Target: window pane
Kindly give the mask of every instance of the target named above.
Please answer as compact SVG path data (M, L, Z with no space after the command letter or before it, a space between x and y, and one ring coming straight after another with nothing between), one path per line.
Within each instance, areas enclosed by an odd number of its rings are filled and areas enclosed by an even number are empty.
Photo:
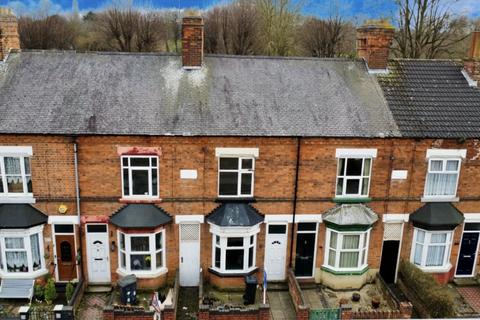
M58 233L72 233L74 232L73 225L69 224L55 224L54 227L55 232Z
M251 194L252 184L252 174L250 173L244 173L242 174L241 187L241 194L246 195L247 195Z
M416 241L423 244L424 243L425 233L425 232L421 230L417 230L417 237Z
M228 238L227 241L227 246L230 247L242 247L244 242L244 238L240 237L236 237L234 238Z
M27 187L27 191L28 193L32 193L33 192L32 185L32 181L31 176L26 176Z
M442 233L440 234L431 234L431 238L430 242L433 243L445 243L447 238L447 234L446 233Z
M151 257L149 254L141 255L134 254L130 255L130 264L131 270L151 270Z
M1 175L1 171L0 173L0 193L1 193L5 192L3 184L2 176Z
M328 261L328 265L335 267L333 266L335 266L336 252L335 250L330 249L329 252Z
M271 234L285 234L286 232L286 225L269 225L268 233Z
M458 169L458 167L459 161L455 160L447 160L446 167L446 171L457 171Z
M252 169L253 167L253 160L251 159L242 159L242 169Z
M150 166L149 159L150 158L139 158L133 157L131 158L130 159L130 166L141 166L148 167Z
M248 267L252 267L253 265L254 249L255 248L251 247L249 249L249 254Z
M254 235L250 236L250 245L253 245L254 243L254 236L252 236Z
M358 261L359 253L357 252L341 252L340 255L340 260L339 267L342 268L354 268L358 267Z
M5 247L8 249L24 249L24 239L22 238L16 238L8 237L10 238L5 238Z
M369 176L370 174L370 170L371 160L372 159L368 158L364 160L364 170L363 175L365 176Z
M215 239L217 245L221 244L220 243L220 237L219 236L215 236L216 238L215 237L216 241Z
M120 265L122 268L126 268L126 257L125 253L121 252L120 255Z
M24 192L23 187L23 181L22 176L7 176L7 186L8 192L13 193L22 193Z
M315 231L316 229L316 223L298 223L298 231Z
M237 192L238 182L238 173L236 172L220 172L219 190L219 194L222 195L237 195L238 191Z
M129 194L129 180L128 169L123 169L123 191L125 196L128 196Z
M126 166L124 167L128 166L128 157L124 157L123 156L122 161L123 166Z
M107 226L103 224L88 224L87 227L87 232L96 233L102 233L107 232Z
M119 243L120 249L125 250L125 235L122 233L120 233L120 238Z
M340 159L339 159L338 163L337 172L337 176L343 176L345 171L345 160L346 159L342 158Z
M41 269L41 260L40 249L39 236L38 234L34 234L30 236L31 250L33 266L33 271L35 271ZM69 246L68 247L68 255L70 256L70 260L67 261L71 261L71 248L69 243L67 242ZM61 245L62 261L64 257L64 251Z
M161 268L163 265L163 255L161 251L156 253L156 268Z
M337 245L337 233L335 232L331 232L330 235L330 248L332 248L336 249Z
M368 193L369 182L369 178L363 178L362 185L362 195L367 195Z
M158 250L162 249L162 233L157 233L155 236L155 240L156 250Z
M358 249L359 247L359 245L360 235L343 235L343 238L342 249Z
M457 177L458 173L430 173L427 175L426 192L425 190L426 195L439 196L454 196L456 193L456 189Z
M147 170L132 170L132 194L135 195L147 195L149 194L148 181L148 176L149 174Z
M221 249L217 247L215 249L215 267L220 268L221 264Z
M362 265L365 265L366 263L366 249L362 250L362 257L361 261Z
M358 179L347 179L346 186L346 194L359 194L359 184L360 180Z
M9 174L13 175L20 175L21 173L20 162L20 158L16 157L6 157L4 158L5 166L5 172L8 176Z
M24 161L25 174L29 175L31 172L30 165L30 161L28 157L26 157L25 156Z
M242 249L234 249L236 250L229 249L231 250L226 250L226 270L243 270L244 266L244 250Z
M15 251L13 252L6 252L6 257L7 271L10 272L28 272L28 266L27 253L24 251Z
M151 166L153 167L157 167L157 159L156 157L152 157L151 160Z
M432 160L430 163L430 171L442 171L443 165L443 161L441 160Z
M426 266L442 266L443 264L444 257L445 251L446 246L429 246L428 248L427 255Z
M157 169L152 169L152 194L153 196L157 196L158 194L158 178Z
M348 159L347 162L347 168L346 175L349 176L360 176L362 173L362 165L363 159Z
M414 264L419 265L421 265L421 261L423 249L423 245L418 243L415 245L414 260Z
M343 183L344 179L342 178L338 178L337 181L337 187L336 191L337 190L336 194L338 195L342 195L343 193Z
M135 252L145 251L149 251L149 237L131 237L131 250L132 252L137 251Z
M238 170L239 168L239 159L237 158L220 158L220 169L231 170Z

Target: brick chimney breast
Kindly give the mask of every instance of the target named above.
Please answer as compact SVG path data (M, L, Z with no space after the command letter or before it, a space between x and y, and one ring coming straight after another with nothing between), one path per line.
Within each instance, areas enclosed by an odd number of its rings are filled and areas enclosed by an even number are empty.
M17 19L13 13L9 8L0 7L0 61L3 61L11 50L20 50L20 40L18 32L18 23Z
M358 28L357 29L357 53L358 57L365 59L369 69L373 70L378 69L383 70L387 69L390 49L395 30L393 26L386 21L380 20L378 21L369 21L364 25Z
M185 69L197 69L201 68L203 61L204 35L204 25L202 17L196 16L189 16L183 18L182 23L182 64Z
M472 80L477 82L478 87L480 84L480 31L474 31L471 36L471 43L469 51L468 58L464 62L464 68Z

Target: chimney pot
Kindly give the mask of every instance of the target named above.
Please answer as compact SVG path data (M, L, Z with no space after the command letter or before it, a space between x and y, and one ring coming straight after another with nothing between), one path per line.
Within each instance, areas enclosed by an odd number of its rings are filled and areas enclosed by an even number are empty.
M204 33L204 25L202 17L198 16L188 16L183 18L182 23L182 64L185 69L196 69L201 68L203 61Z
M371 20L366 22L363 26L357 28L357 55L361 58L365 59L369 69L387 69L390 49L395 30L393 26L386 20Z
M0 61L3 61L11 50L20 50L20 41L18 31L18 22L16 17L10 8L0 7Z

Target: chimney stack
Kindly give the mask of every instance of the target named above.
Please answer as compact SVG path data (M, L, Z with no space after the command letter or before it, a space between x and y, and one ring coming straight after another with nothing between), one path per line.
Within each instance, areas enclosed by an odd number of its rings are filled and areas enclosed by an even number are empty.
M0 7L0 61L3 61L12 49L20 50L20 41L18 31L18 23L17 19L13 13L9 8Z
M203 61L204 33L204 25L202 17L198 16L189 16L183 18L182 23L182 64L185 69L197 69L201 68Z
M480 83L480 30L478 31L474 31L471 36L471 44L468 57L464 63L464 68L472 80L476 81L478 86Z
M388 21L384 20L372 21L368 21L362 26L357 29L357 56L366 60L369 70L387 70L390 48L395 31L393 26Z

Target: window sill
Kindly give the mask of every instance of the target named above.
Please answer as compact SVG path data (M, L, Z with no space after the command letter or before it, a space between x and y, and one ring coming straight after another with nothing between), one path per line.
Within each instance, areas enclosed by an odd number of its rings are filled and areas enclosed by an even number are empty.
M425 196L421 198L421 202L459 202L459 197L431 197Z
M445 266L435 267L424 267L414 264L417 267L424 272L429 273L446 273L450 271L452 267L452 265L453 264L449 263Z
M1 195L3 196L0 196L0 204L32 204L36 203L35 197L34 199L32 195L26 195L10 196L12 195L5 196Z
M250 202L254 202L256 201L254 197L252 196L248 196L244 197L240 196L218 196L215 201L218 202L222 203L225 202Z
M324 265L320 268L323 270L332 274L337 275L362 275L368 271L369 269L368 265L362 268L355 269L349 270L344 270L333 268L329 266Z
M136 203L161 203L162 201L162 199L158 198L120 198L118 201L121 203L129 204L131 203L135 204Z
M249 275L251 275L257 272L259 268L258 267L254 267L254 268L245 272L241 271L228 272L222 271L219 270L212 267L211 267L207 269L210 271L209 272L217 276L222 277L226 277L224 278L231 277L241 277Z
M45 275L48 274L48 270L46 268L31 272L24 272L26 273L20 272L6 272L2 270L0 270L0 277L6 279L30 279L40 277Z
M364 203L371 202L372 200L371 198L367 197L347 197L337 196L333 198L333 202L338 203Z
M161 268L153 272L149 271L129 271L119 268L117 268L116 272L121 276L126 276L132 274L136 276L137 278L142 279L149 279L158 277L167 273L168 273L168 268L164 267Z

